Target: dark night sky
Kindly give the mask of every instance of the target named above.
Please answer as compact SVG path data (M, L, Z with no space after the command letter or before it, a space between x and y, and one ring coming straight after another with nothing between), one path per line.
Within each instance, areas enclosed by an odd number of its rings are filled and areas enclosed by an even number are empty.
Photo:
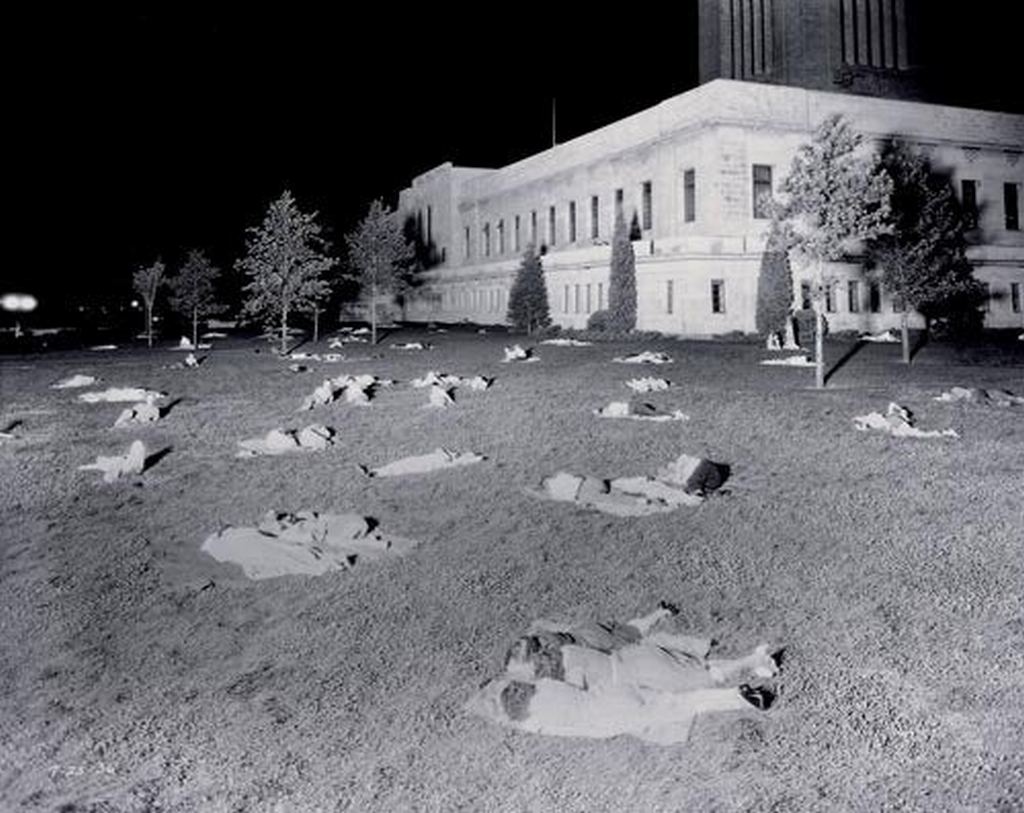
M258 223L268 202L290 187L303 209L317 209L337 244L375 196L392 203L414 175L447 160L469 166L499 166L550 146L551 97L557 97L559 141L571 138L688 89L696 83L696 2L686 0L645 20L623 5L618 21L605 7L573 5L572 20L544 6L490 11L426 8L417 19L389 4L368 12L246 12L245 16L167 8L139 13L33 11L7 20L5 61L8 79L7 130L16 142L8 147L9 197L16 204L2 289L39 289L41 279L74 292L123 288L135 267L161 257L174 266L189 247L204 247L222 267L229 268L242 250L245 227ZM998 72L1011 66L1010 37L1000 33L1007 51L978 39L989 27L976 20L959 27L961 65ZM1000 86L987 90L1019 104L1019 75L1008 72ZM959 70L948 81L969 84Z

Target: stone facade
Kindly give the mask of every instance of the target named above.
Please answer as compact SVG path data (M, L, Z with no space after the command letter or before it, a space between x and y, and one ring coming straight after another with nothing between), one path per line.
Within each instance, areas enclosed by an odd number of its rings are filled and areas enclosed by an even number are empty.
M504 324L508 293L523 251L531 241L541 248L553 321L565 327L583 327L591 313L607 305L610 246L616 209L639 222L640 238L633 243L637 257L638 329L692 337L754 331L757 279L763 256L766 220L755 215L755 191L777 189L798 148L827 116L839 112L873 143L896 135L928 151L935 169L948 173L958 191L973 180L980 218L971 255L978 277L990 285L991 299L985 323L993 327L1020 326L1024 275L1024 240L1019 213L1024 183L1024 116L807 89L776 84L717 79L622 120L497 170L467 169L444 164L416 178L400 195L399 208L405 215L417 218L443 257L407 309L408 319ZM897 325L899 317L885 291L872 290L872 281L855 257L832 270L837 281L829 318L833 329L877 330ZM1016 229L1009 209L1015 194L1018 208Z

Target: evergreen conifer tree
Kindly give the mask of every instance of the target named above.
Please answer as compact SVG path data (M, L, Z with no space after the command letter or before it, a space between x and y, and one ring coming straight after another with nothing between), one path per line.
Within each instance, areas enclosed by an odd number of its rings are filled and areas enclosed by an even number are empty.
M507 319L516 330L525 331L528 335L551 324L547 291L541 261L532 244L527 247L509 295Z
M616 218L612 247L608 299L609 303L607 325L610 330L626 332L634 330L636 325L637 303L635 257L625 221L620 211Z
M758 332L767 335L782 332L792 313L793 287L791 270L785 247L773 222L762 257L758 282L755 321Z

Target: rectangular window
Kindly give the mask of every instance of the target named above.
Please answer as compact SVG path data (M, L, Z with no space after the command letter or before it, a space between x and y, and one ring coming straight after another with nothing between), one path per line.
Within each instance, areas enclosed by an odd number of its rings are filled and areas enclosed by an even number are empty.
M879 313L881 309L881 294L879 282L871 282L869 285L869 309L871 313Z
M964 178L961 182L961 197L964 220L967 228L972 229L977 227L978 223L977 181Z
M585 312L588 314L592 312L592 285L588 283L585 287Z
M1021 283L1013 282L1010 287L1011 297L1011 309L1013 313L1022 313L1021 298Z
M1005 225L1005 229L1015 231L1020 229L1019 214L1019 185L1015 183L1004 183L1004 203Z
M604 288L603 283L598 283L598 295L597 310L603 310L604 306Z
M576 227L576 205L575 201L569 201L569 243L575 243L577 238Z
M829 283L825 285L824 293L825 291L825 301L826 311L830 313L836 312L835 289L834 283Z
M666 283L666 314L673 314L673 280L668 280Z
M590 234L591 238L595 240L599 238L599 199L596 195L591 197L591 227Z
M516 214L514 221L514 252L519 253L521 249L520 234L520 216Z
M725 313L725 284L724 280L711 280L711 304L713 313Z
M549 208L549 245L555 245L556 241L556 207L552 205Z
M982 283L984 290L984 295L983 310L988 313L991 309L992 295L991 283Z
M806 310L812 308L812 289L811 282L807 280L803 280L800 285L801 295L801 309Z
M851 314L860 312L860 285L858 280L850 280L848 283L848 310Z
M498 254L502 256L505 252L505 250L504 219L498 221Z
M642 185L642 230L648 230L652 228L652 181L645 181Z
M578 314L581 309L581 293L579 284L574 284L574 312Z
M766 219L770 217L769 204L772 194L772 167L768 165L758 165L754 164L752 172L753 183L752 196L752 210L754 219Z
M895 313L901 313L905 310L904 305L902 298L894 296L892 300L892 311Z
M491 249L490 238L490 227L489 223L485 223L483 227L483 253L485 257L489 257Z
M471 238L470 227L466 225L465 230L464 256L468 259L471 253Z
M563 289L563 313L569 313L569 295L570 287L566 284Z
M531 213L531 242L535 250L538 248L537 243L538 232L537 219L537 213L534 209Z
M695 210L695 169L689 169L684 172L684 184L683 207L684 222L694 222L696 213Z

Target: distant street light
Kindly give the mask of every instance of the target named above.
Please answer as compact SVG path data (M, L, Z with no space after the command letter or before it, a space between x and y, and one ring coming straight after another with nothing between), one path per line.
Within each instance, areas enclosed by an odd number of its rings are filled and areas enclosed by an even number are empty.
M30 294L8 293L3 296L0 300L0 308L9 312L30 312L36 309L38 305L37 299Z

